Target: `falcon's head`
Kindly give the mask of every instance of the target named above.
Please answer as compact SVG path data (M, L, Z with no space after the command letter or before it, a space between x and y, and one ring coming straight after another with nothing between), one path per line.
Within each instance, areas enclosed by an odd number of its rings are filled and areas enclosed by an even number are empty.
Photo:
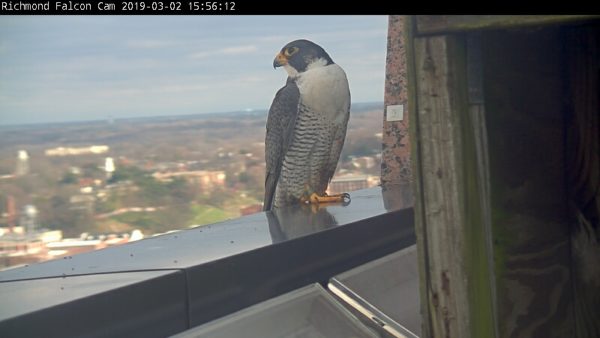
M276 56L273 62L274 68L282 66L284 67L290 77L294 78L305 71L315 67L321 67L335 63L334 62L324 49L318 45L310 41L301 39L293 41L284 46Z

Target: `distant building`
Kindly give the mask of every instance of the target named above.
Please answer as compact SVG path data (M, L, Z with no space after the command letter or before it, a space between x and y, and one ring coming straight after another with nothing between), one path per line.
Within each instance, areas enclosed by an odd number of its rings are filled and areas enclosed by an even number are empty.
M67 256L105 248L111 246L119 245L138 240L143 239L144 235L141 231L136 229L130 234L110 234L106 235L92 236L87 233L82 233L80 238L68 238L46 244L48 251L48 259Z
M23 176L28 174L29 172L29 156L26 150L19 150L17 156L17 161L15 171L15 175L18 176Z
M112 157L107 157L105 160L105 164L104 169L106 173L106 178L108 179L112 178L113 175L115 171L115 165L114 161Z
M96 199L96 197L87 193L85 194L74 195L69 198L70 205L70 209L75 210L84 210L92 213Z
M356 157L352 159L352 164L355 168L368 169L372 168L375 166L376 162L375 158L370 156L363 156L361 157Z
M109 147L105 145L94 145L87 147L59 147L45 150L45 156L75 156L79 155L100 154L106 153L109 151Z
M155 170L161 172L185 171L187 170L186 168L186 164L179 162L159 162L161 163L151 164L147 165L145 169L150 170Z
M0 236L0 269L7 267L38 262L46 259L48 251L45 244L38 240L31 240L22 236L12 234Z
M40 230L26 233L22 226L18 226L13 228L0 228L0 270L4 267L8 267L12 266L37 262L50 259L48 255L47 243L55 242L62 240L62 231L58 230Z
M143 239L145 235L139 230L134 230L129 234L113 234L94 236L84 233L78 238L63 238L62 231L58 230L39 230L32 232L25 232L24 227L18 226L11 230L10 228L0 228L0 270L6 267L33 263L90 251Z
M12 231L16 224L15 225L16 215L16 203L14 198L12 195L8 195L6 199L6 216L5 214L6 223L9 227L9 231L12 232Z
M348 174L341 176L334 176L329 185L327 192L329 194L334 194L369 188L375 186L379 184L379 180L377 177L366 175L360 175Z
M89 187L91 188L95 186L99 186L101 183L101 181L97 179L87 177L83 177L78 180L78 182L80 189L88 188Z
M100 249L107 247L107 244L103 241L99 239L94 239L90 240L84 239L85 240L71 239L66 239L58 242L54 242L46 244L48 251L48 256L55 257L77 254Z
M20 215L19 225L24 229L26 233L30 234L36 231L37 225L37 220L38 212L36 207L32 205L27 205L22 208Z
M226 175L224 171L211 171L199 170L197 171L187 171L169 172L163 173L159 172L155 172L152 176L156 179L160 181L171 181L175 177L181 177L191 181L199 185L202 190L207 192L212 191L217 188L220 188L225 186Z

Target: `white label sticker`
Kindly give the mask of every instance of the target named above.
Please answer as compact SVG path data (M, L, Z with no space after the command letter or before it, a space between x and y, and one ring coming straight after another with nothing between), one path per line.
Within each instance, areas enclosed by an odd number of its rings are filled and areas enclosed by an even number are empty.
M399 121L403 120L404 109L404 105L389 105L391 106L387 106L387 118L386 118L388 122L395 121Z

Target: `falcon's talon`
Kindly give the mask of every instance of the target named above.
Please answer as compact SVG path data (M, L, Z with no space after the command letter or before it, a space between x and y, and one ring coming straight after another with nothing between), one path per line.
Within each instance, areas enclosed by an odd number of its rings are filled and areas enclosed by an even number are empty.
M304 197L300 199L301 203L315 205L323 204L328 203L341 203L344 205L350 204L350 195L347 193L337 194L333 195L329 195L325 194L321 196L316 193L312 193L308 198Z

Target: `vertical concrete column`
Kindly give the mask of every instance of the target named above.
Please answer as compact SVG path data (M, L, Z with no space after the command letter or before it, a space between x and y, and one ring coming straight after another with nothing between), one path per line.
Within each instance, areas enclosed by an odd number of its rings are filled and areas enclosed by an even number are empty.
M399 203L403 206L412 206L412 198L411 183L412 179L409 132L408 126L409 120L407 101L407 81L404 27L406 17L401 15L389 15L387 50L385 87L382 150L381 181L384 191L384 196L388 196L387 201L394 205Z

